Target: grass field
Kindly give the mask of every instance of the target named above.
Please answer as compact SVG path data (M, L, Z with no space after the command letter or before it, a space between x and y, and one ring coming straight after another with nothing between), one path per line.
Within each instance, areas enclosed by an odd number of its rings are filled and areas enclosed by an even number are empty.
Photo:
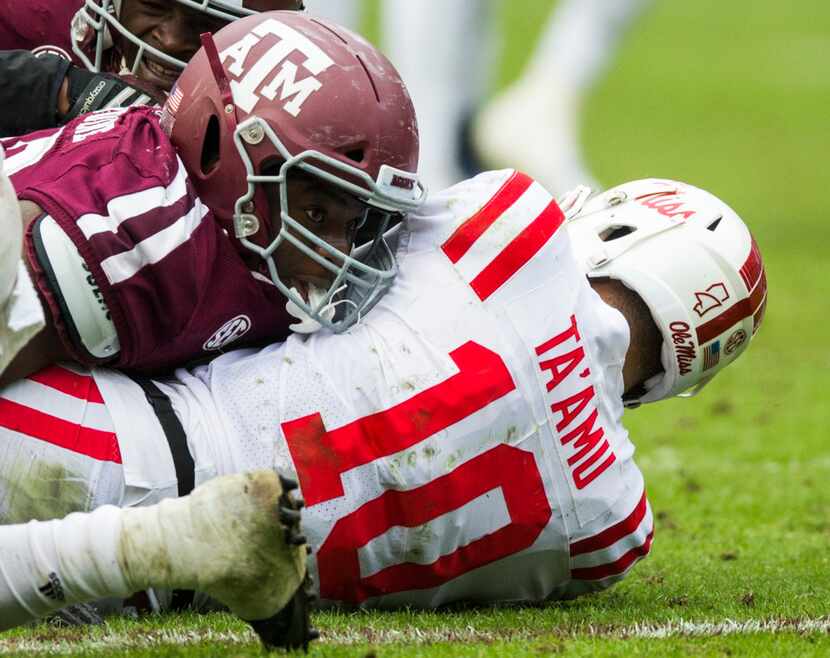
M634 27L614 68L593 95L586 112L585 143L594 171L605 184L650 175L681 178L713 190L732 204L752 228L765 256L770 289L767 319L749 354L693 401L678 400L630 412L628 420L657 519L653 552L620 586L600 595L537 608L414 613L321 613L315 618L323 633L311 656L380 656L699 655L829 655L830 647L830 452L827 445L830 407L826 402L830 349L827 338L828 244L830 237L826 195L830 186L830 4L825 0L655 0L654 9ZM24 652L116 656L251 656L260 653L252 634L228 616L181 616L137 622L118 621L95 629L27 629L0 636L0 653ZM520 66L523 46L544 19L550 0L505 1L505 55L502 82Z

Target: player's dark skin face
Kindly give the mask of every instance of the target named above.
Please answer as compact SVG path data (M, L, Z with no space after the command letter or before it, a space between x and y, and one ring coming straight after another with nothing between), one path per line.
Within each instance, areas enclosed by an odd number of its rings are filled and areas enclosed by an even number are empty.
M307 229L343 253L350 254L357 230L363 219L365 206L355 198L335 187L324 183L315 178L302 176L289 177L287 186L289 209L289 215ZM281 277L289 286L293 284L304 294L307 284L313 284L319 288L327 289L334 277L333 273L304 254L291 244L283 242L275 253L275 260ZM331 261L330 256L322 247L306 242L317 253ZM270 189L269 194L272 208L279 209L275 189ZM272 226L281 226L281 221L278 216L272 216Z
M127 30L150 45L181 61L188 61L200 47L200 33L215 32L226 25L225 21L181 4L173 0L122 0L120 21ZM181 70L157 61L146 53L136 72L137 76L169 92ZM302 0L252 0L246 5L258 10L297 10L302 8ZM131 69L139 47L116 32L113 37L124 56L128 65Z

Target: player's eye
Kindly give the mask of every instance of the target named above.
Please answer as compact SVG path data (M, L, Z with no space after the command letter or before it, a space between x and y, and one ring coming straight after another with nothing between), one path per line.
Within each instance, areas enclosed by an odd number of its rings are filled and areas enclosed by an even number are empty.
M313 207L305 209L305 214L308 220L315 224L321 224L325 221L326 217L326 212L320 208Z

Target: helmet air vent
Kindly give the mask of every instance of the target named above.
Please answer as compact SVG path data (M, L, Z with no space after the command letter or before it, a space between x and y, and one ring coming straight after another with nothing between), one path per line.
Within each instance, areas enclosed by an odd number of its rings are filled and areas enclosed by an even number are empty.
M220 129L219 120L215 114L210 116L205 130L200 162L201 173L206 176L210 174L219 162L220 138Z
M722 220L724 216L721 215L710 224L707 227L707 229L714 232L719 224Z
M619 239L636 231L635 227L623 225L611 225L598 234L600 238L603 242L608 242Z

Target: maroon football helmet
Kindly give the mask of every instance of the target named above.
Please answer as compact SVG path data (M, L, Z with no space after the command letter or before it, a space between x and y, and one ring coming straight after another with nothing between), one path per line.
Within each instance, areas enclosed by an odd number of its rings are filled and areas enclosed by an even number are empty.
M417 176L418 132L414 109L406 88L391 63L364 39L342 27L295 12L272 12L244 18L203 39L203 48L194 56L178 80L162 112L162 124L172 139L199 195L246 253L260 256L271 279L288 298L320 324L341 331L366 311L390 284L397 268L381 235L392 217L418 208L426 194ZM323 241L288 215L286 176L295 169L339 188L362 201L373 216L381 215L370 246L347 255ZM272 257L281 242L288 242L331 272L333 282L328 291L311 302L286 286ZM264 187L269 183L278 186L281 208L273 213ZM281 226L272 226L271 217L281 216ZM341 305L336 318L332 308Z
M130 65L133 75L146 53L162 63L182 70L187 63L163 52L130 32L120 21L123 0L84 0L82 8L76 13L72 22L70 39L76 56L89 69L96 72L122 73L121 53L113 52L113 36L117 33L137 46L138 50L134 60ZM303 0L168 0L194 11L229 22L260 12L278 10L304 10Z

